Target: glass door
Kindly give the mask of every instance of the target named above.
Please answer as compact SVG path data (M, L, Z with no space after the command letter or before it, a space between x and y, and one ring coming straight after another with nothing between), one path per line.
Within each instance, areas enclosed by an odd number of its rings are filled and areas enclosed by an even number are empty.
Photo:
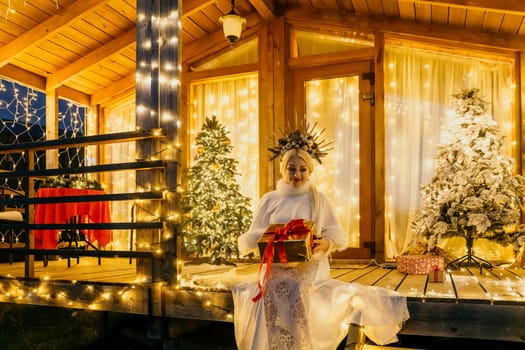
M296 69L293 73L294 95L293 111L288 111L289 115L303 116L307 127L322 131L322 138L333 142L333 149L322 160L322 164L317 164L311 178L320 191L327 195L333 207L340 224L348 235L350 246L343 252L336 253L333 257L342 258L367 259L374 257L374 241L373 228L374 198L373 187L374 183L373 132L373 85L372 62L341 64L319 68Z

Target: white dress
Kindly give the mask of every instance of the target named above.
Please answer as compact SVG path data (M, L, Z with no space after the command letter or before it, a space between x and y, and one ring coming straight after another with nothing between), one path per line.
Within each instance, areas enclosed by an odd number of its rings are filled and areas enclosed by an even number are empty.
M349 323L363 325L366 336L380 346L397 341L397 333L408 316L406 298L398 293L385 289L338 281L331 278L327 254L323 255L318 254L305 263L272 264L270 278L263 297L257 303L252 300L259 292L257 278L264 279L265 265L260 276L244 277L231 286L234 303L234 320L236 341L239 350L264 350L271 349L304 350L308 349L321 350L334 350L346 335ZM258 240L270 223L286 223L293 219L312 220L312 205L309 183L297 189L280 180L276 191L269 192L262 197L249 231L240 237L238 243L242 255L256 249ZM319 192L320 211L316 221L317 233L331 240L336 249L344 249L347 245L346 235L337 223L331 207L325 196ZM230 283L236 279L232 276Z

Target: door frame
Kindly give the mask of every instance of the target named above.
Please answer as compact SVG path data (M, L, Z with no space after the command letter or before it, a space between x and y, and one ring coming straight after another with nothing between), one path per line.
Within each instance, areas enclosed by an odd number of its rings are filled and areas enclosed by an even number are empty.
M292 116L289 121L293 123L292 127L299 127L299 124L304 124L305 108L306 103L304 89L305 81L334 78L342 76L359 75L359 114L360 129L359 133L360 145L360 193L359 197L360 203L359 207L360 213L359 227L360 236L358 248L348 248L342 251L333 253L331 257L341 259L373 259L375 255L375 232L374 228L375 220L374 210L375 206L375 193L374 189L375 177L374 166L375 162L374 141L374 108L372 100L364 100L364 95L369 94L374 95L373 73L371 78L365 78L365 74L374 72L374 62L371 60L327 65L320 67L297 68L292 70L292 102L288 106L287 115Z

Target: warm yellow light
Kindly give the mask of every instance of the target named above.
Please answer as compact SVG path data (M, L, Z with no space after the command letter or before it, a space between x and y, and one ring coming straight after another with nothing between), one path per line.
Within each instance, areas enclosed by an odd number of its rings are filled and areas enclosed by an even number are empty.
M223 31L225 37L232 46L239 40L241 36L242 28L246 23L246 19L234 13L232 8L232 12L226 15L219 18L219 22L223 25Z

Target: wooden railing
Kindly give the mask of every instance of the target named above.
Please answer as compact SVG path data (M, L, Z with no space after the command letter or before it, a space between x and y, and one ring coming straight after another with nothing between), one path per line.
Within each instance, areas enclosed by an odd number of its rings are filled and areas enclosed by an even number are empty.
M162 160L138 160L134 162L92 165L72 168L34 169L35 152L62 149L127 142L133 142L141 140L165 138L162 130L155 129L71 138L4 145L0 145L0 154L6 154L25 153L28 161L28 169L0 172L0 181L11 178L22 178L27 181L27 188L24 195L11 198L0 198L0 207L7 205L16 205L25 209L24 222L0 222L0 229L25 230L25 248L6 248L1 251L11 254L25 254L25 278L34 278L34 255L71 257L90 256L101 258L126 257L140 259L152 259L151 266L153 270L157 264L152 261L160 257L153 251L139 251L131 249L123 250L40 249L34 249L34 230L133 230L162 230L166 226L164 221L144 222L131 220L127 222L83 223L70 223L34 224L34 210L36 205L53 203L131 201L163 201L165 197L162 191L151 191L131 193L114 193L91 195L37 198L34 186L36 179L42 179L50 176L84 174L133 170L166 169L166 163ZM156 276L155 272L151 270L151 276Z

